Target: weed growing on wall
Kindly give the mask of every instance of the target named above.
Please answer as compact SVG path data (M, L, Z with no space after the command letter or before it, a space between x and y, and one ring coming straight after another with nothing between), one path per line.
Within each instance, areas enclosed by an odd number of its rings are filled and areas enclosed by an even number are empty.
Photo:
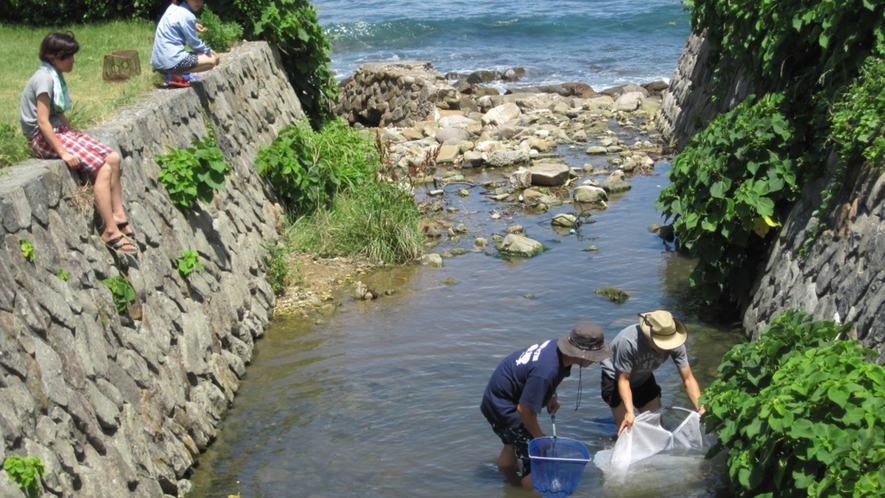
M885 59L870 57L861 69L861 76L846 89L841 98L833 107L831 138L837 148L841 161L846 162L865 160L875 166L885 166Z
M111 291L117 312L122 314L126 312L129 304L135 302L136 295L132 286L126 277L120 275L100 281Z
M728 469L732 494L738 497L765 496L881 496L885 490L885 368L866 360L867 355L876 356L874 351L862 348L859 342L837 340L852 326L826 321L805 321L806 314L788 310L774 319L758 341L736 346L725 355L714 382L704 392L700 401L709 408L704 418L706 427L718 435L720 441L710 454L728 448Z
M19 241L21 254L28 262L32 262L35 260L36 254L35 250L32 244L29 240L24 238L20 238Z
M201 140L195 140L190 148L184 149L171 148L170 154L156 156L156 160L161 169L158 179L167 191L173 203L183 208L189 208L198 200L206 204L211 203L215 191L224 188L226 176L231 172L231 168L226 161L214 138L214 134L210 132L208 136Z
M291 282L293 273L288 261L287 256L290 252L289 248L277 244L277 241L271 241L264 248L269 252L265 261L267 265L267 277L270 284L275 295L279 296L283 295Z
M37 498L40 493L40 479L45 473L44 465L41 459L37 457L24 457L17 455L8 455L4 461L3 466L10 480L16 484L31 498Z
M199 260L199 256L198 252L189 250L181 249L179 255L176 259L177 265L177 269L180 275L185 278L195 271L203 272L204 268L203 264Z

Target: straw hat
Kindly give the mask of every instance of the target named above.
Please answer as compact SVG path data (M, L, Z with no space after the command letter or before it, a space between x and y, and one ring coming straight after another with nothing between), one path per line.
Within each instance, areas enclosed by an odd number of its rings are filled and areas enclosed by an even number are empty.
M673 350L684 344L687 338L687 330L684 324L674 318L670 312L663 310L658 310L652 312L639 314L639 325L642 332L649 341L659 348L665 350Z
M557 345L562 353L569 356L584 359L588 359L594 362L600 362L612 356L612 352L608 344L605 343L603 329L598 325L585 322L578 322L571 331L569 335L559 339Z

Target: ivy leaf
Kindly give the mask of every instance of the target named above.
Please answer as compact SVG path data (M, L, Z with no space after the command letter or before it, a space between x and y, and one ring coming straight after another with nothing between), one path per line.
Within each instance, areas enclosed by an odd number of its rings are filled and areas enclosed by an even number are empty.
M847 404L849 396L848 390L841 386L833 386L828 389L827 394L828 398L834 403L838 406L844 406Z
M727 179L723 179L715 182L710 188L710 195L714 198L718 198L720 199L725 198L731 185L731 181Z

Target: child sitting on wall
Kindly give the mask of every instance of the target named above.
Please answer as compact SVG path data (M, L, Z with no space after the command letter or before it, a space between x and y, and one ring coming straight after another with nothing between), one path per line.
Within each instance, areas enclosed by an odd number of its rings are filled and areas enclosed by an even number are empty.
M205 0L179 0L170 4L161 18L156 30L151 59L151 64L154 70L167 76L166 81L168 85L183 87L190 86L185 74L208 71L219 64L219 56L196 35L200 27L197 23L195 14L202 6ZM185 50L186 46L190 48L191 52Z
M78 170L88 175L93 182L95 203L104 224L101 239L108 247L117 252L130 254L138 251L133 241L136 237L128 221L122 205L121 170L121 155L84 133L72 130L65 114L71 107L71 100L63 74L72 70L79 45L71 32L61 33L55 32L46 36L40 46L39 57L43 62L26 85L21 100L20 115L23 134L28 138L31 149L37 157L47 159L62 159L70 169Z

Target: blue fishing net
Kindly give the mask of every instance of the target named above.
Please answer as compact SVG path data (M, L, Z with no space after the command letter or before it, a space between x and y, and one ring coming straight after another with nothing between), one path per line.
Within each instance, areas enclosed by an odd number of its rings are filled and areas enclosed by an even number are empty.
M529 444L529 455L531 459L531 476L534 487L544 498L565 498L574 493L580 482L586 464L590 459L589 451L584 443L570 438L559 438L554 436L533 439Z

